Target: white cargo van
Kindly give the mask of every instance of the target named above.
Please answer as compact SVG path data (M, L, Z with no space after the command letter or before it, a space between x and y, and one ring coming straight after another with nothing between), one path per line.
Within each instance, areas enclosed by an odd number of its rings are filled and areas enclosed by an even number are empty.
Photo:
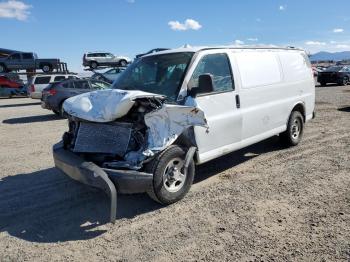
M69 119L69 131L63 135L63 141L55 145L53 151L56 166L72 178L104 190L111 196L112 204L111 220L115 217L113 206L115 202L116 189L121 193L148 192L152 198L164 204L172 203L181 199L190 189L195 174L195 166L276 135L287 145L296 146L302 138L305 123L314 117L315 89L312 69L306 53L302 50L291 48L219 48L183 48L164 51L142 57L126 69L121 77L116 80L113 89L82 94L66 100L64 107Z

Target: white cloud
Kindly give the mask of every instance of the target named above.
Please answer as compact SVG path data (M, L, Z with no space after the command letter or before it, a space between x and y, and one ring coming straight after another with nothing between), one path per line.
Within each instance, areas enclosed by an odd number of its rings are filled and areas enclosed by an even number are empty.
M286 6L282 5L280 5L279 8L280 11L284 11L286 8Z
M169 21L168 24L172 30L178 31L195 30L199 30L203 26L199 24L200 23L192 19L186 19L184 23L180 23L179 21Z
M258 38L248 38L247 40L249 41L256 42L258 41Z
M0 18L4 18L15 19L22 21L28 20L27 19L30 14L29 9L33 7L29 5L28 5L23 2L15 0L10 0L6 2L0 2Z
M313 46L324 46L327 44L325 42L313 41L309 41L305 42L306 45Z
M258 23L262 22L261 18L256 18L256 22L258 22Z
M337 28L333 29L333 32L336 33L343 33L344 31L344 29L340 28Z
M336 44L337 42L333 40L332 41L331 39L330 44Z
M336 48L343 49L350 49L350 45L348 44L339 44L335 46Z
M238 40L239 39L235 40L234 44L237 45L244 45L244 41Z
M135 3L135 0L127 0L125 1L131 4Z

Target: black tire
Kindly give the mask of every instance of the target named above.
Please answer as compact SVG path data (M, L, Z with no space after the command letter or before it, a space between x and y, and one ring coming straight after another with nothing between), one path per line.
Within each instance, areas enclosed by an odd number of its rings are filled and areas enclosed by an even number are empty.
M343 77L342 81L339 82L339 85L343 86L347 85L349 81L348 77L344 76L346 77Z
M98 63L96 61L92 61L91 63L90 61L90 68L93 69L99 68L98 67Z
M119 61L119 65L123 67L126 67L127 65L127 61L123 59Z
M0 64L0 73L4 73L7 72L6 66L4 64Z
M302 114L298 111L293 111L290 116L287 125L287 130L279 135L282 143L287 146L294 146L298 145L302 138L304 127L304 119Z
M41 70L45 73L49 73L52 72L52 66L48 64L44 64L41 66Z
M63 103L64 101L60 104L59 109L59 116L62 118L67 118L67 115L63 108Z
M60 116L60 111L54 110L52 110L55 115Z
M186 195L190 188L193 182L195 171L195 165L193 160L191 160L188 168L185 175L182 169L183 178L183 182L175 181L177 182L170 182L166 179L169 179L169 175L164 175L167 173L172 174L175 179L177 175L173 172L177 172L173 169L170 170L172 164L180 161L179 159L183 160L183 164L185 159L186 153L182 148L176 145L172 145L159 154L154 160L147 164L146 171L153 174L153 187L148 191L148 195L153 199L158 202L165 205L169 204L174 203L180 200ZM169 183L175 187L170 189ZM181 163L178 164L181 166Z
M320 83L321 86L326 86L327 84L327 83L323 81L321 82Z

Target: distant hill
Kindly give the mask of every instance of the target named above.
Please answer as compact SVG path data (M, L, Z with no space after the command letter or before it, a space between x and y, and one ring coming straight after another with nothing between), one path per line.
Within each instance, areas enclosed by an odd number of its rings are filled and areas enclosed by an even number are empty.
M314 54L310 56L310 60L312 61L329 60L339 61L347 59L350 59L350 51L346 51L342 52L333 52L335 53L327 52L319 52Z

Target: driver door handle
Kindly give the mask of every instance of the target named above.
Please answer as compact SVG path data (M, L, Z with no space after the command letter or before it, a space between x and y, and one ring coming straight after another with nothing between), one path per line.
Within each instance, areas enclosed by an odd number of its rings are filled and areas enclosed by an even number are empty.
M239 109L241 105L240 104L240 97L237 93L235 97L236 103L236 107Z

